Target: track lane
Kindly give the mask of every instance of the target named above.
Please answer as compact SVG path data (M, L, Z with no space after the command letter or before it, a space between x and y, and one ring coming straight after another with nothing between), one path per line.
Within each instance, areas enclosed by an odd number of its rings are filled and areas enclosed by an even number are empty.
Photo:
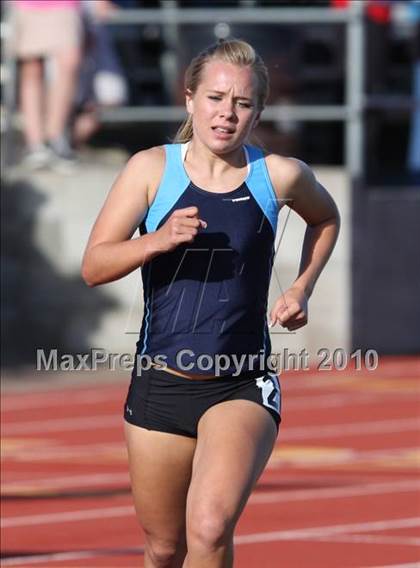
M419 516L418 487L418 455L415 450L419 437L415 422L419 400L416 396L416 365L391 362L391 369L400 369L397 376L383 365L381 372L364 376L292 375L283 378L284 411L285 415L276 449L239 523L237 534L237 564L239 568L285 567L314 568L363 568L413 563L418 557L419 526L397 524ZM5 486L4 518L10 524L2 529L8 551L16 558L5 559L6 565L25 566L111 566L119 568L141 566L141 535L134 516L127 478L126 460L120 415L127 385L100 385L101 405L93 404L94 390L90 386L72 390L65 404L58 402L63 393L8 394L4 406L11 405L3 416L5 427L16 431L5 438L6 462L3 467ZM40 523L10 525L18 518L59 515L68 512L76 516L93 510L92 517L64 522ZM86 420L91 429L72 428L72 422ZM43 428L35 423L46 418L53 422ZM100 427L93 427L92 416L103 422ZM108 517L96 517L102 509L110 511ZM388 523L387 527L375 531L375 523ZM330 528L344 526L339 535ZM111 516L112 509L121 511L119 516ZM366 530L354 531L354 527L364 525ZM252 542L240 541L256 534Z

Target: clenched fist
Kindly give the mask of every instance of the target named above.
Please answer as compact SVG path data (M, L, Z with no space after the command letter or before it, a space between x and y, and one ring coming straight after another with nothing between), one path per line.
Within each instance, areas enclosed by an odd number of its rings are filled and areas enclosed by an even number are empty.
M159 235L160 248L165 252L173 250L180 244L193 242L200 229L207 229L207 223L199 218L199 212L197 207L193 206L175 210L159 230L155 232Z
M270 313L270 321L269 328L278 323L290 331L294 331L306 325L308 320L308 301L304 292L300 289L293 286L277 299Z

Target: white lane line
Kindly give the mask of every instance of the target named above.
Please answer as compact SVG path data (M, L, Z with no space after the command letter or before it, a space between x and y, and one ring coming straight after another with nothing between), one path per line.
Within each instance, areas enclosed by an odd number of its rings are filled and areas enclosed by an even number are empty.
M312 500L362 495L409 492L418 490L419 484L414 480L405 482L394 482L372 484L372 487L368 486L360 486L353 489L355 489L352 493L350 488L340 488L313 490L305 490L298 493L292 492L288 494L283 494L279 492L267 494L252 494L248 504L255 505L279 501L285 502L303 500L307 501ZM75 511L51 513L47 514L9 517L2 520L1 526L5 528L39 524L49 524L88 520L105 516L110 517L129 516L134 514L134 510L132 506L99 508Z
M111 483L120 482L129 483L129 473L114 473L112 474L96 474L73 476L54 477L50 478L33 479L20 480L16 482L2 483L2 493L7 494L13 491L17 491L28 488L28 487L35 490L45 488L51 489L56 488L63 488L67 489L77 487L86 487L104 485Z
M329 387L336 389L343 384L353 383L359 381L359 378L349 375L333 375L317 373L309 373L297 375L280 375L280 379L284 388L285 393L290 392L301 392L318 390L322 388ZM377 380L379 377L372 376L373 380Z
M237 536L235 540L236 544L248 544L260 542L267 542L287 540L304 540L311 539L315 537L323 537L339 535L341 534L346 535L352 532L372 532L393 529L410 528L420 526L420 517L414 517L412 518L406 518L356 523L324 526L311 527L293 530L286 530L262 533L257 533Z
M101 518L105 518L131 516L135 516L134 508L131 504L130 506L124 506L104 508L88 509L83 510L44 514L22 516L16 517L10 517L1 521L1 527L4 528L45 524L52 524L79 521Z
M420 537L402 536L387 536L389 535L380 536L364 534L362 535L355 534L353 535L344 535L320 537L314 537L313 540L317 541L334 542L359 543L389 545L393 546L397 545L402 546L411 546L420 547Z
M378 405L384 403L384 399L391 397L394 402L397 395L398 400L406 400L411 403L413 398L413 392L405 392L394 393L385 392L353 393L346 394L341 393L337 393L309 396L294 397L289 399L286 393L283 397L283 408L286 413L289 409L298 410L312 409L345 407L354 405L371 404Z
M48 562L71 561L94 558L104 556L99 552L101 551L95 552L85 551L87 552L73 552L57 553L33 555L2 559L1 566L21 566L27 564L44 564Z
M12 457L16 457L23 459L27 462L37 462L58 459L62 460L65 459L82 459L91 458L95 456L99 458L109 457L112 455L122 459L127 458L127 451L125 445L119 442L111 443L92 444L82 445L67 445L59 446L55 440L48 440L44 442L45 447L41 449L36 444L11 451L7 454L7 450L3 453Z
M18 556L6 559L2 559L1 566L20 566L28 564L43 564L49 562L72 561L84 559L115 556L116 557L121 555L113 555L112 552L106 549L97 549L99 550L51 553L47 554L35 554L28 556ZM137 555L142 556L144 551L141 547L127 550L127 555ZM120 563L118 568L124 568ZM144 565L138 564L139 568ZM126 548L121 551L125 552Z
M294 427L290 428L285 427L283 433L280 426L279 440L283 441L288 440L318 439L323 438L332 438L357 435L370 436L376 434L388 433L406 431L414 431L420 428L420 418L408 418L406 419L394 419L378 421L332 424L317 426Z
M280 374L280 378L283 382L284 389L285 393L290 392L299 392L319 390L323 388L331 388L335 390L343 385L350 385L362 390L365 388L365 384L379 384L384 387L388 393L392 391L397 393L399 389L398 384L403 380L405 385L409 382L410 389L418 389L418 383L417 379L420 377L420 371L411 373L405 372L401 373L369 372L352 374L331 374L331 371L324 374L320 372L316 373L295 374L291 375Z
M3 437L10 435L68 431L79 431L88 428L92 428L96 429L100 428L104 429L123 424L122 410L120 416L116 414L98 415L90 417L76 417L60 419L55 419L37 420L3 425Z
M379 566L363 566L360 568L420 568L420 562L410 562L407 564L382 564Z
M299 490L292 492L285 492L278 491L259 493L257 491L252 494L248 502L250 504L260 504L276 502L302 501L324 499L331 499L372 495L406 492L415 492L420 490L420 480L407 480L359 485L347 487L341 487Z
M402 446L397 447L388 447L384 449L366 450L349 450L354 452L354 456L360 459L393 459L391 458L401 459L402 453L403 455L412 454L415 458L420 457L420 448L417 446ZM420 465L420 460L417 458L417 465Z
M65 390L58 392L51 393L47 392L41 398L39 394L35 394L29 398L20 399L20 394L10 400L6 396L2 402L2 412L15 412L24 410L29 411L36 408L59 407L68 407L70 402L72 406L75 404L96 404L110 399L113 400L123 391L115 388L102 390L98 388L97 390L79 391L69 393Z
M357 450L346 447L329 447L305 446L284 444L275 448L269 461L269 468L277 468L292 464L293 465L306 467L319 465L327 468L344 466L357 465L364 467L368 466L379 467L420 469L420 450L418 446L410 446L394 448L371 450Z

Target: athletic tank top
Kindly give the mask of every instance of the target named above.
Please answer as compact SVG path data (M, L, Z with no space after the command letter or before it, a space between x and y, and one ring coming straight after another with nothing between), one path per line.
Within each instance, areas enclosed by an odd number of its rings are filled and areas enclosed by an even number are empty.
M279 206L269 177L262 150L252 146L244 146L248 164L248 177L237 189L223 193L215 193L196 186L189 178L183 164L188 144L169 144L165 146L166 164L156 196L139 228L141 235L158 230L176 209L197 206L200 218L207 222L207 228L200 230L193 242L180 245L173 250L159 255L141 268L144 294L144 312L136 354L147 356L183 373L228 375L236 372L235 360L242 361L241 371L262 370L261 362L269 356L271 347L267 322L267 299L274 254L274 245ZM216 365L216 360L222 361L222 372Z

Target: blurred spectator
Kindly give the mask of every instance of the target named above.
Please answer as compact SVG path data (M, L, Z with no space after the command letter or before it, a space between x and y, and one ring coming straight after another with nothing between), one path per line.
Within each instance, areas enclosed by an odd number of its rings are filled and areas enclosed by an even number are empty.
M75 93L75 88L80 61L81 33L80 0L16 0L12 3L15 34L13 49L20 65L20 109L22 113L24 134L27 150L24 162L28 167L35 169L51 163L65 169L74 164L74 156L66 135L66 131ZM47 69L49 77L47 90L44 84L45 62L52 64ZM44 99L46 102L44 115Z
M412 95L414 100L415 106L414 110L412 114L409 143L407 165L410 172L419 180L420 172L420 3L416 2L411 2L409 7L408 14L415 30L414 49L413 76L413 90Z
M109 0L83 0L82 9L84 28L84 54L81 69L78 91L76 95L72 135L74 144L78 146L87 141L99 128L98 110L102 107L115 107L126 103L128 99L128 91L126 78L114 46L113 39L105 22L111 13L119 8L118 4Z
M366 75L366 89L368 94L376 94L383 93L386 89L386 74L387 68L384 64L387 57L388 33L391 13L391 9L389 0L366 0L363 5L366 16L366 23L367 45L366 56L367 68L369 71ZM351 8L351 0L331 0L332 7L339 9L346 9Z
M367 34L367 60L366 89L368 95L403 95L409 92L415 105L411 114L406 158L404 157L409 175L408 180L414 180L417 185L420 173L420 4L419 0L367 0L363 5L366 14ZM390 73L393 41L398 48L394 48L394 53L402 53L401 44L395 43L395 38L402 39L409 46L407 50L409 67L412 78L407 87L404 81L395 81ZM352 0L331 0L331 5L336 8L343 9L349 8ZM371 153L369 159L371 165L376 156L377 162L375 166L377 170L383 170L383 159L376 153ZM383 146L385 137L376 131L371 130L372 139L380 139ZM400 178L402 168L398 161ZM396 145L392 147L395 155ZM377 119L376 128L380 127ZM397 63L401 65L401 58ZM369 131L367 135L369 141Z

